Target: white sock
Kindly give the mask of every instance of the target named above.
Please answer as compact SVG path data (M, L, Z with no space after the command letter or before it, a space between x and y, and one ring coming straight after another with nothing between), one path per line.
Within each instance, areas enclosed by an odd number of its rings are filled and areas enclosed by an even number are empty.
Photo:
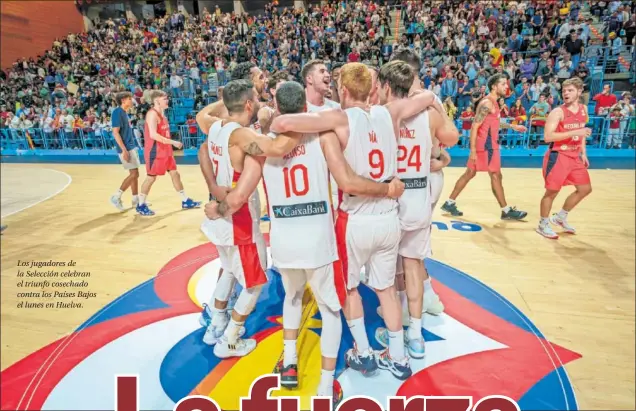
M455 200L450 199L449 198L446 202L451 205L455 204Z
M297 364L297 357L296 344L297 340L284 340L284 366L287 366L291 364Z
M424 293L430 292L434 292L432 285L431 279L430 277L423 281L424 287Z
M334 370L330 370L332 371L321 369L321 376L317 394L319 396L323 396L332 397L333 393L334 376L335 372Z
M346 321L356 344L357 349L359 352L363 352L369 349L370 347L368 339L364 322L364 317L348 321Z
M227 324L228 318L227 320L226 310L217 309L213 307L212 308L212 313L213 311L211 323L215 328L219 328L223 327Z
M549 218L547 218L541 217L540 222L540 226L548 226L549 224Z
M406 291L398 291L398 295L401 303L402 311L404 312L408 312L408 300L407 296Z
M132 201L138 203L139 201L139 196L137 195L133 195L132 197Z
M422 325L422 321L421 318L415 318L411 316L409 322L409 326L407 330L407 336L409 340L414 339L420 339L422 336L421 329Z
M185 190L182 190L177 193L181 196L182 200L182 201L186 201L188 198L184 191Z
M233 319L230 319L230 320L229 324L224 333L224 336L230 344L234 344L237 342L240 329L243 326L244 322L237 322Z
M123 193L123 192L120 188L114 195L115 197L120 198L121 198L121 197Z
M504 213L508 213L510 210L510 206L506 206L501 209Z
M391 358L398 361L404 358L405 354L403 328L398 331L394 332L388 330L389 342L389 351Z
M558 217L562 220L566 220L568 215L568 212L562 209L558 212Z
M140 205L145 204L147 195L145 194L139 194L139 202L138 204Z

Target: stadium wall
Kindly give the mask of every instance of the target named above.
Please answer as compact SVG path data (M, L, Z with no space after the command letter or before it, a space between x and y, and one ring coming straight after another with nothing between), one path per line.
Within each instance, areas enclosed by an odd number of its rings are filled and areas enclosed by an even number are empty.
M1 67L5 69L12 66L15 61L21 58L28 58L43 54L45 50L50 49L55 39L65 36L70 32L75 33L83 32L85 29L83 17L76 7L74 1L8 1L2 0L0 4L0 43L2 44Z

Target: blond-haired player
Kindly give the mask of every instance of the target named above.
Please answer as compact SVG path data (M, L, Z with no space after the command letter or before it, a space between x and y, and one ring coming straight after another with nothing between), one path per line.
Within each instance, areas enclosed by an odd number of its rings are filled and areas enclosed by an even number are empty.
M337 213L336 232L339 252L347 279L348 296L344 312L356 345L346 353L346 361L352 369L365 373L371 372L379 368L389 370L397 379L406 380L411 374L408 358L405 354L400 306L394 287L396 261L400 233L397 200L356 196L344 193ZM356 174L379 182L391 180L397 176L397 126L402 120L413 116L435 103L435 94L425 92L406 100L395 102L388 106L371 106L367 104L372 84L371 72L363 63L349 63L342 67L338 82L338 87L341 104L344 110L327 110L316 113L283 115L274 119L270 130L277 132L323 133L338 139L347 161ZM391 337L389 347L377 358L370 346L365 328L363 306L357 289L360 282L361 268L369 263L368 285L376 290L385 314L385 321Z

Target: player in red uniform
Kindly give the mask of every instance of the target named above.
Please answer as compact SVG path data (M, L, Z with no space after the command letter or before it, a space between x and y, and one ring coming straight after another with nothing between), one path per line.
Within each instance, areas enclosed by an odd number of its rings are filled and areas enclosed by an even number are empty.
M169 123L164 113L168 106L168 97L166 93L160 90L153 90L149 96L152 107L147 113L144 131L144 154L147 176L142 186L136 211L143 216L151 216L155 214L146 203L147 196L157 176L169 172L174 186L182 198L182 209L188 209L200 207L201 203L194 201L186 196L173 154L173 147L181 148L183 143L171 139Z
M588 171L589 163L586 153L586 138L591 135L591 129L585 127L588 121L586 105L580 104L580 99L584 86L583 82L578 78L572 78L565 81L562 86L563 105L552 110L547 119L544 130L544 138L550 145L543 162L543 173L546 191L540 203L540 211L541 219L536 231L547 238L558 239L558 234L554 232L549 223L561 226L566 233L575 234L575 229L567 223L567 215L581 200L591 193L592 189ZM562 187L567 185L574 185L576 190L567 197L561 211L548 218L553 202Z
M505 122L501 122L500 111L497 101L506 95L508 84L506 74L495 74L487 81L490 92L478 105L470 134L470 155L465 173L459 178L448 200L442 205L441 209L454 216L463 216L462 212L458 210L455 201L467 184L479 172L487 171L490 175L492 190L501 208L501 218L507 220L520 220L526 217L527 212L518 210L514 207L508 206L506 201L502 183L501 162L498 139L499 135L499 129L512 129L519 132L526 132L526 127L519 125L512 125Z

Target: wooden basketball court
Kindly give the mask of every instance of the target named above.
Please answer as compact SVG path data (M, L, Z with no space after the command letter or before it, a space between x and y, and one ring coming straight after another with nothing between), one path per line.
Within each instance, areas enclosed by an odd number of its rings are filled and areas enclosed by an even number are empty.
M443 216L438 206L433 219L439 223L433 234L434 259L466 273L491 287L527 316L550 341L581 354L582 358L565 365L581 409L634 409L635 237L635 178L633 170L591 170L593 193L570 214L569 221L579 230L576 236L563 235L558 241L545 239L534 232L543 185L540 169L504 169L504 185L509 204L529 212L528 222L503 222L486 174L477 176L458 199L458 205L465 215L460 219ZM168 177L157 179L148 200L157 216L141 217L132 210L120 213L108 201L126 174L118 165L2 164L2 223L9 226L1 237L1 276L2 370L74 330L96 312L121 295L155 276L170 259L183 252L208 242L199 229L203 216L202 210L181 210L181 202ZM54 309L20 308L18 294L27 290L18 286L18 260L23 261L74 261L76 271L90 271L87 290L96 293L96 297L84 299L83 308ZM179 167L187 195L197 200L207 200L207 191L198 167L186 165ZM446 199L463 168L448 168L442 200ZM479 231L453 230L451 221L461 221L481 226ZM555 212L559 209L571 187L555 201ZM124 204L130 205L130 191L123 196Z

